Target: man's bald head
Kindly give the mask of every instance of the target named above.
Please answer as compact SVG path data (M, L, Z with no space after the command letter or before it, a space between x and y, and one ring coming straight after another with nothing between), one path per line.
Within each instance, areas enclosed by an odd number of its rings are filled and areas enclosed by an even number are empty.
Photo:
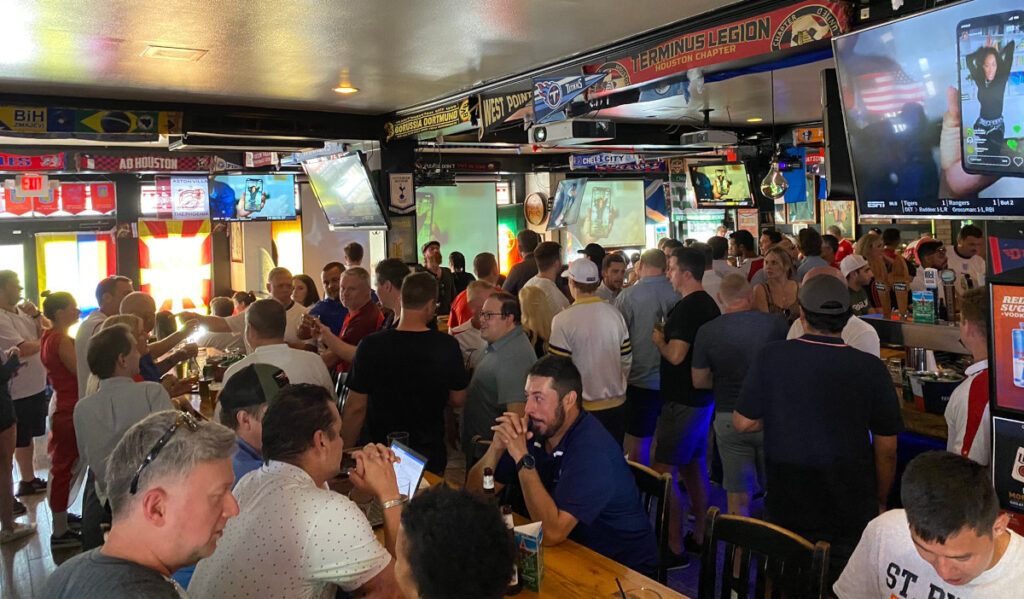
M838 269L830 266L821 266L809 270L805 275L803 281L804 282L817 276L834 276L845 283L846 280Z
M120 305L120 313L134 315L142 319L144 331L148 333L152 331L155 325L156 311L156 304L154 299L149 295L143 292L133 292L124 297Z

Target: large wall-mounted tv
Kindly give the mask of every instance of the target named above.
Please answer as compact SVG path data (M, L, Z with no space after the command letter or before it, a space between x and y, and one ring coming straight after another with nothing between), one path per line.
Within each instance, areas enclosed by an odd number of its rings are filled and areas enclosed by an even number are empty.
M1024 34L1021 22L1024 18L1019 0L976 0L938 9L840 37L833 41L843 102L844 116L859 214L870 217L993 218L1024 214L1024 106Z
M740 162L721 162L690 165L690 171L698 207L703 208L746 208L755 206L745 165Z
M362 156L359 152L351 152L303 161L303 167L309 179L310 185L330 225L336 228L365 229L388 229L390 224L384 207L373 185Z
M281 174L245 174L241 175L219 175L212 178L209 186L210 218L215 219L245 221L292 220L296 218L296 197L294 176Z

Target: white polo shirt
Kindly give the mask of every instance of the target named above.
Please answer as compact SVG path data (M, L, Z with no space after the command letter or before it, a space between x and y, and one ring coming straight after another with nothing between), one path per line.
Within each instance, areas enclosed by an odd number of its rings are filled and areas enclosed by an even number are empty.
M560 290L555 283L550 280L537 275L528 280L523 287L537 287L542 290L556 313L561 311L568 307L570 302Z
M549 344L550 353L571 358L582 376L584 408L590 410L598 410L616 407L624 403L628 376L632 362L632 351L628 328L622 315L614 306L595 296L577 301L567 309L554 316Z
M254 597L285 597L293 599L314 599L334 597L336 585L347 592L357 590L387 567L391 560L390 554L376 539L368 520L356 504L343 495L325 488L318 488L308 473L296 466L281 462L273 461L241 477L233 491L241 513L228 521L214 554L198 562L187 592L193 597L243 598Z
M257 363L262 364L270 364L284 371L291 384L307 383L321 386L330 391L332 397L336 397L332 380L324 362L316 353L292 348L283 343L258 347L243 359L233 364L226 371L222 381L226 384L233 375L246 366Z
M37 352L29 356L20 358L22 365L11 380L10 385L11 398L15 401L35 395L45 390L46 386L46 370L41 361L41 352ZM26 315L16 308L16 313L0 309L0 350L6 350L27 341L37 341L39 337L36 326L37 320Z
M84 398L87 394L87 388L90 371L87 359L88 346L92 336L97 332L107 317L101 310L96 309L85 318L80 325L76 334L75 341L76 362L79 393L79 398Z

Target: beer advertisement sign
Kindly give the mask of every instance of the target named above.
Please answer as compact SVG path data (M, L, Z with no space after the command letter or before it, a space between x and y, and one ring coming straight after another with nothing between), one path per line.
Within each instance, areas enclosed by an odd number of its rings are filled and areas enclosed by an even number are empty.
M607 62L583 66L584 74L604 73L608 76L590 91L591 97L684 72L690 69L761 55L835 37L848 31L850 26L850 6L844 2L811 0L792 5L746 19L682 35Z
M990 339L990 375L991 395L994 399L993 408L1024 415L1024 286L1000 284L991 284L991 311L992 329Z

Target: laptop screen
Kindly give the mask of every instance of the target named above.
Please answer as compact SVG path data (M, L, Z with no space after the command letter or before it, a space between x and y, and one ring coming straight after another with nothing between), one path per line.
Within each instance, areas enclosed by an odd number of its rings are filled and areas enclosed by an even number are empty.
M426 465L426 458L400 442L394 441L390 447L401 461L394 464L399 492L406 495L411 499L418 488Z

